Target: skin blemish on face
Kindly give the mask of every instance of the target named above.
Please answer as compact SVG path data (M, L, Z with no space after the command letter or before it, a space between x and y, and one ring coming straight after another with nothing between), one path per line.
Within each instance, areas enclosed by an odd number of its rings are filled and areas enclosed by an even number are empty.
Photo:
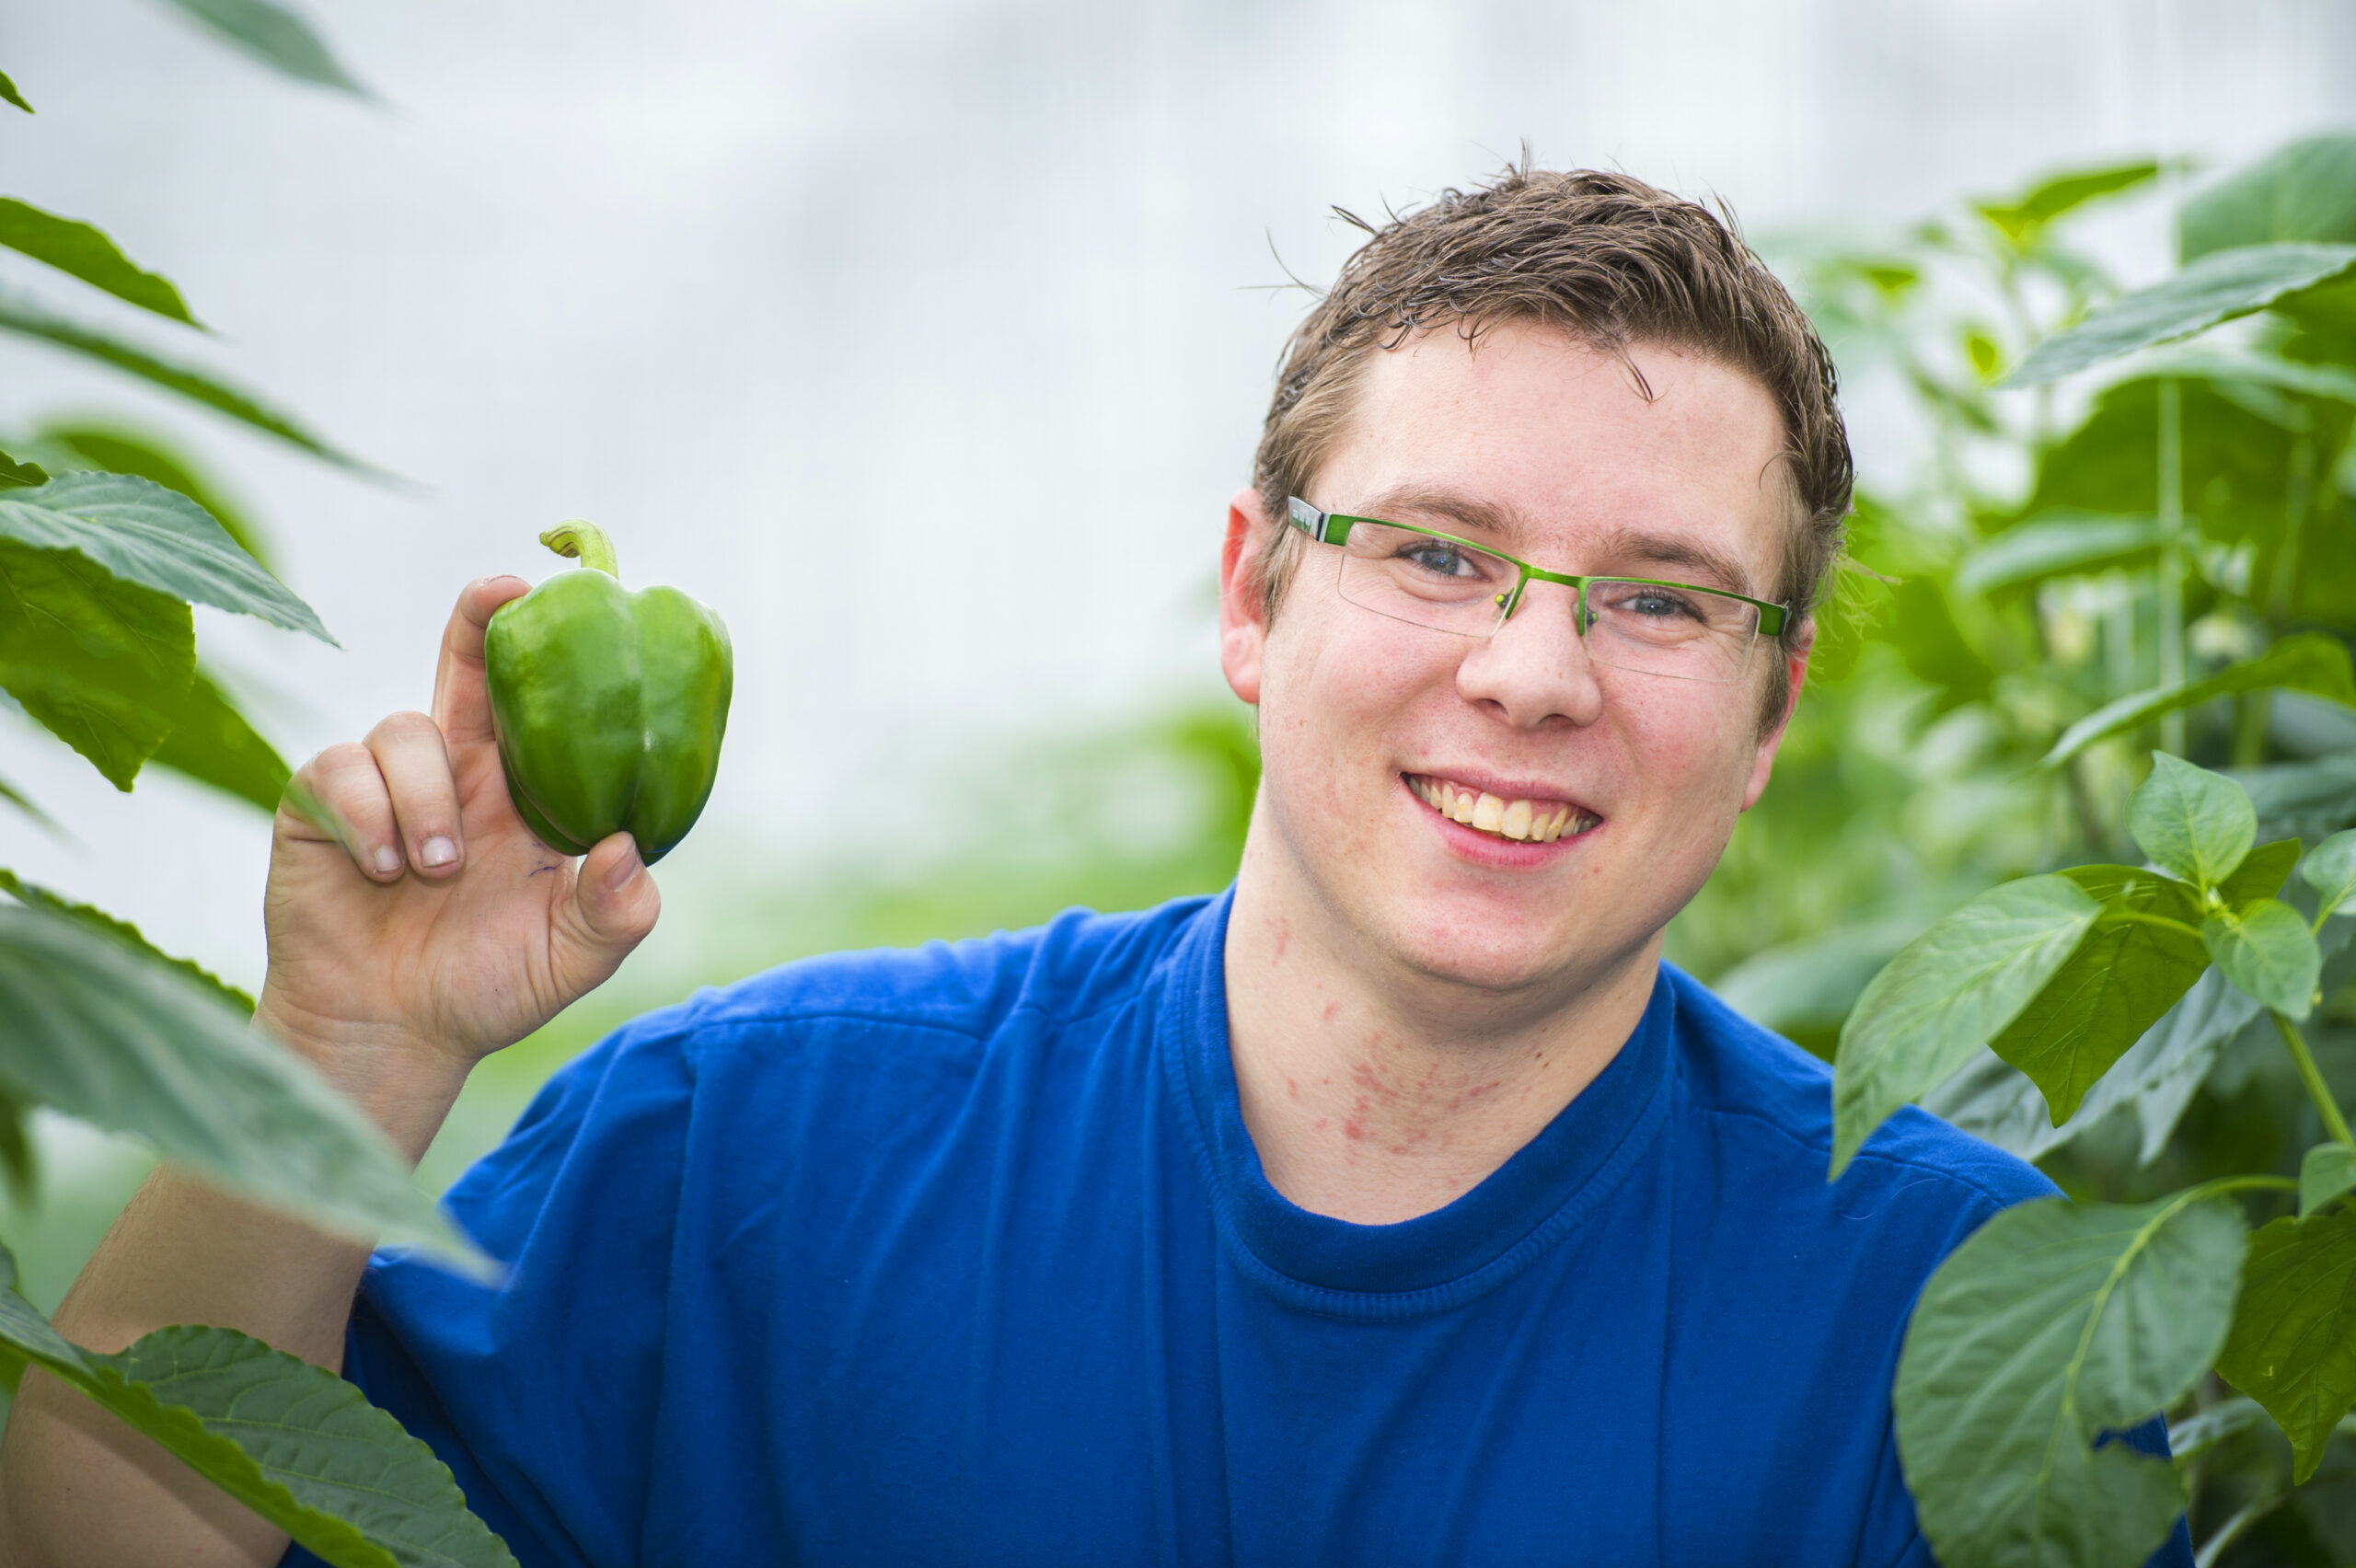
M1288 1076L1286 1080L1288 1097L1295 1100L1299 1098L1299 1086L1297 1080Z
M1282 962L1289 944L1289 931L1288 923L1280 917L1276 921L1271 957L1271 962Z
M1340 1010L1340 1003L1337 999L1327 1002L1322 1012L1322 1022L1331 1023L1335 1020Z

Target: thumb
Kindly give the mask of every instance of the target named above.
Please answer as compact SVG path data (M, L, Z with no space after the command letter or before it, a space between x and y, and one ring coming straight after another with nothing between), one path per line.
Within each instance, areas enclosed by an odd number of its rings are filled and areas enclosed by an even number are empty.
M660 894L653 876L644 864L629 833L616 833L594 847L579 865L570 898L558 914L559 966L578 982L576 995L604 982L653 928L660 911Z

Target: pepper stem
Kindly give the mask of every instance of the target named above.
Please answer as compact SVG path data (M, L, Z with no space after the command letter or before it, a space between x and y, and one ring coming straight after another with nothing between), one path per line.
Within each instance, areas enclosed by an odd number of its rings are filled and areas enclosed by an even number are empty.
M597 570L618 578L618 557L609 537L594 524L575 519L545 532L538 538L542 544L562 557L579 559L583 567Z

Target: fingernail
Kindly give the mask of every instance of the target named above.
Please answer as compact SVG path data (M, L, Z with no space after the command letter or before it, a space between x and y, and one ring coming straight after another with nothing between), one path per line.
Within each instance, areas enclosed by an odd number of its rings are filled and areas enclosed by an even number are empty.
M609 890L618 891L629 883L644 867L633 841L620 860L610 870L606 880Z
M372 862L378 874L387 876L397 873L401 868L401 859L398 850L390 847L380 846L372 852Z
M422 865L427 868L437 868L454 862L457 858L457 849L453 840L446 836L434 836L424 840L420 848L420 859Z

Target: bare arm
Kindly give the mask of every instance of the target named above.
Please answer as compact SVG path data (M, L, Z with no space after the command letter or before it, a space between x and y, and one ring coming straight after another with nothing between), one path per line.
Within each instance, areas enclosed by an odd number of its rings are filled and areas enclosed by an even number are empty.
M415 1160L433 1138L474 1062L525 1034L606 977L654 924L660 897L626 835L606 839L575 867L532 839L505 796L482 678L483 629L492 611L526 587L512 577L469 584L445 635L433 715L394 714L360 744L329 748L298 776L355 829L349 846L283 809L276 824L265 912L271 957L257 1019L343 1090ZM166 1170L143 1186L75 1285L55 1320L66 1337L98 1351L119 1350L155 1328L187 1322L236 1328L328 1368L341 1370L346 1321L367 1251ZM0 1568L271 1567L285 1553L287 1538L75 1392L35 1371L27 1375L0 1444Z

